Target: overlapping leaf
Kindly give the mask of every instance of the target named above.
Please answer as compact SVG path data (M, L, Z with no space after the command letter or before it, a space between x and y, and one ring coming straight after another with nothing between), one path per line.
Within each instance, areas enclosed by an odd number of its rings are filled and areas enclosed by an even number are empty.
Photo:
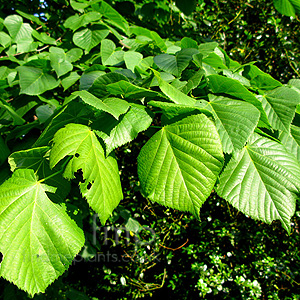
M290 232L290 218L294 214L295 210L296 193L298 193L300 186L300 165L296 158L284 148L284 146L274 141L254 134L242 151L232 158L221 175L220 178L220 184L217 190L218 194L239 210L252 218L261 220L267 223L270 223L275 220L280 220L284 228Z
M54 145L51 151L50 158L50 167L52 168L60 161L67 156L71 156L71 159L67 165L64 174L66 178L70 179L74 178L74 173L81 169L84 181L80 184L80 189L83 195L87 200L90 205L99 215L102 224L104 224L122 198L122 191L117 162L112 156L104 157L104 151L95 134L86 126L79 124L69 124L57 132L54 137Z
M138 133L144 131L151 125L152 119L150 115L148 110L142 105L132 104L128 112L124 115L118 121L106 115L99 119L95 122L94 126L97 130L97 135L102 138L105 143L106 147L106 154L108 154L113 150L118 147L123 145L133 140L137 137Z

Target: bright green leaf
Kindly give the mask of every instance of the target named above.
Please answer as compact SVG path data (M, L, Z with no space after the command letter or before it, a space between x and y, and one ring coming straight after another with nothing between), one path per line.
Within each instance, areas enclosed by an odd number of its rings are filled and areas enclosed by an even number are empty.
M300 186L300 167L298 162L294 156L285 150L284 146L274 141L255 134L249 141L242 151L232 158L221 175L220 178L220 184L217 190L218 194L240 211L253 218L261 220L269 224L274 220L280 220L284 228L289 232L290 230L290 219L295 211L295 204L296 198L295 193L297 193Z
M12 282L31 295L42 292L69 267L73 260L84 244L84 235L82 231L60 206L51 202L45 192L53 192L53 188L39 182L33 170L27 169L24 170L20 169L15 171L11 178L4 182L0 187L0 250L3 255L3 260L1 264L0 273L2 277Z
M138 158L138 173L144 193L150 199L163 205L184 211L188 211L199 217L200 208L212 191L218 175L221 170L223 163L223 154L220 139L215 126L204 114L187 117L180 121L162 128L161 130L154 134L142 149Z
M93 131L86 126L79 124L69 124L57 132L54 137L54 145L51 151L50 158L50 165L52 169L60 160L69 155L72 157L65 170L64 176L69 179L74 178L74 173L81 169L84 181L80 185L80 189L82 194L87 200L89 204L99 215L102 224L104 225L107 219L123 197L118 167L116 160L110 156L106 158L102 147Z

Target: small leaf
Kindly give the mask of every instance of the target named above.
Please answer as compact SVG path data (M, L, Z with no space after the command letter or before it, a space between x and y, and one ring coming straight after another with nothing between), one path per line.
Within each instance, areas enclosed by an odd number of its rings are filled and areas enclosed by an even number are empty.
M59 77L73 70L73 65L66 59L66 55L63 49L61 48L56 47L52 47L49 49L50 55L50 60L52 68L54 69L57 75L57 77Z
M124 53L124 59L127 69L132 70L130 71L134 72L135 67L139 65L141 62L143 58L143 55L141 53L133 51L128 51Z
M12 177L3 183L0 187L0 250L3 255L3 261L1 262L0 273L2 277L14 283L21 289L33 296L34 294L44 292L46 288L66 270L73 260L84 244L84 235L82 231L60 206L51 202L45 192L53 192L53 188L39 182L33 170L27 169L18 169L13 173Z
M106 101L102 101L87 91L78 91L73 93L73 95L78 96L86 103L92 106L101 111L103 111L107 112L113 116L118 120L119 116L127 111L129 107L129 105L126 101L121 99L115 98L106 99Z
M152 118L149 112L145 107L140 105L132 104L129 110L125 115L121 116L119 121L112 118L105 114L101 117L93 124L93 128L97 129L96 134L101 138L102 138L106 146L106 153L107 155L112 152L115 148L119 147L135 139L139 133L146 130L150 126L152 122Z
M217 190L218 194L239 210L255 219L270 223L274 220L280 220L284 228L289 232L290 230L290 219L295 211L296 192L297 194L300 186L300 165L294 156L287 152L284 146L274 141L255 134L249 141L242 151L232 158L221 175L220 178L220 184Z
M175 56L174 55L166 54L162 54L154 57L154 61L157 66L164 71L172 74L177 77L181 76L182 71L188 66L190 61L192 60L192 56L200 52L196 49L192 48L187 48L189 49L182 49L181 51L177 52Z
M50 167L52 168L61 160L65 157L70 155L72 157L65 169L64 177L68 179L74 178L74 173L80 170L82 171L84 182L80 183L80 189L82 194L87 200L90 206L99 214L101 222L104 225L106 221L123 197L118 167L116 160L112 156L104 157L104 151L95 134L86 126L79 124L69 124L56 133L53 140L54 144L50 154Z
M128 81L127 77L118 73L112 72L104 75L100 76L94 81L93 85L89 88L89 92L90 92L99 98L103 98L109 95L111 94L107 91L106 86L112 83L118 82L122 80L123 81Z
M150 199L163 205L184 211L188 211L199 217L200 208L212 191L218 175L221 170L223 163L223 155L220 139L214 124L204 114L187 117L180 121L162 128L161 130L154 134L142 149L138 157L138 173L144 193Z
M101 27L100 26L96 27L93 27L84 29L76 32L73 36L73 40L74 44L81 48L85 50L86 53L89 53L91 49L100 44L101 41L109 34L109 30L105 27Z
M67 76L69 77L65 77L61 82L62 85L64 89L64 91L71 87L72 86L79 80L80 76L77 72L72 72Z
M20 94L37 95L41 94L48 90L51 90L55 88L59 85L59 81L58 81L52 76L44 72L44 70L38 68L26 66L20 66L16 68L19 74L20 78L20 85L21 89Z

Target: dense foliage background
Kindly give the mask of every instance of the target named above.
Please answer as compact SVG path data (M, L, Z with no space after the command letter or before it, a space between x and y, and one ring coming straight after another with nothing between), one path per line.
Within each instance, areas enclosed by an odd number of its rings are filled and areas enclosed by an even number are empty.
M125 198L114 212L108 223L117 227L125 226L133 231L141 225L149 226L155 230L156 236L154 242L150 233L143 231L143 239L149 243L136 245L131 237L128 244L124 236L120 237L120 243L116 244L111 234L111 241L103 246L104 232L99 231L99 243L96 247L87 244L81 255L77 257L70 269L47 289L45 294L35 296L34 299L132 299L158 297L169 299L300 299L300 273L299 230L300 210L298 201L297 211L293 219L292 233L288 235L277 222L271 226L250 219L238 212L224 201L215 195L211 196L201 209L201 222L192 216L151 203L141 196L137 175L135 158L146 140L145 135L141 135L137 140L118 149L116 155L119 159L119 165L122 171L121 176ZM300 20L280 15L275 9L271 1L247 0L221 1L199 0L195 11L188 16L181 13L172 1L107 1L132 23L157 31L164 38L180 39L185 35L199 42L208 41L217 41L230 56L242 64L252 61L257 61L257 66L277 79L283 82L299 77L300 45ZM31 1L30 4L23 1L14 1L14 7L8 7L6 2L0 2L0 17L4 18L18 10L30 14L38 14L39 18L45 22L52 37L65 40L69 38L61 29L61 21L75 13L66 1L50 1L40 6L40 1ZM0 285L3 299L28 299L26 294L0 278ZM96 253L103 254L101 262L93 262L92 258ZM93 235L91 222L83 225L85 231ZM79 191L70 196L82 202ZM86 210L82 212L83 217L91 214L86 204ZM91 260L85 263L82 258ZM115 261L112 257L117 257L119 261Z

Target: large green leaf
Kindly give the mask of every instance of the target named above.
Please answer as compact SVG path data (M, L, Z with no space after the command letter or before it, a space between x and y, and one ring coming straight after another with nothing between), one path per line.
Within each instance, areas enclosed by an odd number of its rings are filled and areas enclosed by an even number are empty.
M31 295L42 292L57 278L67 269L76 255L84 244L84 235L82 231L60 206L51 202L45 192L54 192L55 189L40 182L32 170L28 169L19 169L14 172L11 178L4 182L0 187L0 250L3 255L3 260L1 263L0 272L1 276L17 285L19 288L24 290Z
M73 95L79 96L84 102L94 107L99 110L107 112L113 116L114 116L114 118L118 119L120 115L125 113L129 108L129 103L124 100L117 98L110 98L103 101L93 95L87 91L78 91L73 93Z
M106 154L110 154L112 150L125 144L133 140L137 137L138 133L144 131L150 126L152 122L152 118L146 108L142 105L132 104L128 112L124 115L120 117L119 121L105 114L101 117L93 124L93 128L97 129L96 134L101 138L102 138L106 146Z
M296 14L300 15L300 0L273 0L275 8L281 13L287 16L291 16L295 18L296 17L295 13Z
M104 151L95 134L89 127L79 124L68 124L56 133L53 140L54 144L50 154L50 167L52 168L61 160L65 157L70 155L71 159L67 165L64 174L65 178L70 179L75 178L74 173L81 169L84 181L80 184L80 189L82 194L87 200L90 205L99 215L102 224L104 225L106 221L123 197L118 167L116 160L111 156L105 158Z
M101 41L109 34L109 30L105 27L96 26L88 28L76 32L73 36L73 40L74 44L81 48L85 50L86 53L89 53L91 49L100 44Z
M189 211L198 217L200 209L206 198L210 195L223 164L223 155L221 142L215 126L205 115L201 114L187 117L178 122L164 127L151 137L151 138L142 149L138 158L138 173L144 193L148 197L152 200L166 206L185 211Z
M296 107L300 102L300 93L288 87L280 87L270 91L266 92L265 95L260 97L263 107L268 117L269 121L271 125L274 129L283 130L289 133L290 129L290 125L295 115Z
M249 103L237 100L233 100L228 98L218 97L212 97L204 108L210 110L213 114L216 124L217 129L221 139L223 150L226 153L230 153L235 150L239 150L243 148L248 139L253 132L257 125L260 117L260 112L256 107Z
M242 151L232 158L221 175L220 178L220 184L217 190L218 194L239 210L252 218L261 220L269 224L274 220L280 220L284 228L290 232L290 219L295 211L295 202L296 198L295 193L298 193L300 185L300 165L296 158L285 149L284 146L270 139L254 134Z
M165 54L161 54L157 56L154 57L154 61L157 66L164 71L172 74L177 77L179 77L184 69L188 66L190 61L192 60L192 56L197 53L199 53L200 52L196 49L192 48L186 48L176 53L176 55Z
M252 93L238 81L234 79L225 77L220 75L211 75L208 77L209 81L209 86L214 93L221 94L227 94L246 101L252 104L260 111L261 115L261 119L265 124L269 125L268 117L267 117L266 113L263 108L262 103L257 99L253 93Z
M59 81L58 81L51 75L47 73L42 69L29 66L20 66L16 68L19 74L20 80L20 85L21 89L20 94L35 95L39 95L43 93L48 90L51 90L55 88L59 85Z

